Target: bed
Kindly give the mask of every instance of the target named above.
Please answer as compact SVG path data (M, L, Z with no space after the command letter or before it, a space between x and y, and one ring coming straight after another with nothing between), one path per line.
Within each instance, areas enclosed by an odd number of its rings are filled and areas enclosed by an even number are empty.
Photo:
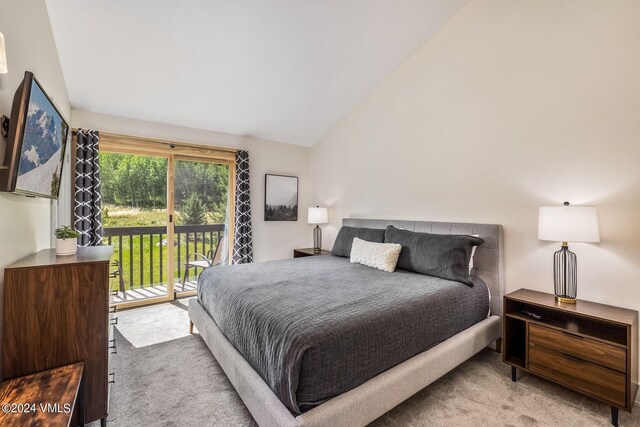
M366 425L499 338L501 302L504 289L502 274L502 227L494 225L355 219L344 219L343 225L383 229L388 225L410 230L444 234L475 234L484 239L474 258L474 286L398 270L392 274L349 263L349 259L330 256L304 258L205 271L199 282L198 298L189 303L189 316L259 425L274 426L308 426Z

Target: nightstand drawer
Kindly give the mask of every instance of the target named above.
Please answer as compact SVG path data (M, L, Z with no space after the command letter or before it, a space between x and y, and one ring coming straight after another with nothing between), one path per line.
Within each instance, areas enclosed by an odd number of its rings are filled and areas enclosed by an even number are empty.
M611 345L587 338L581 337L535 324L529 324L529 342L538 345L587 361L592 362L622 372L626 372L626 350L622 348Z
M559 352L536 345L529 344L529 370L570 387L602 399L623 408L626 404L626 378L625 374L585 361L568 356Z

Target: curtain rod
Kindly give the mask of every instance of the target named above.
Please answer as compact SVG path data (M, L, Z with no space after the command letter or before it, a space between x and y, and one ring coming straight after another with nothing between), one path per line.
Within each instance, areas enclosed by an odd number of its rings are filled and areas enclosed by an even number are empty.
M210 145L168 140L148 137L129 135L98 131L99 134L107 136L111 138L115 138L130 139L142 141L151 142L173 146L178 146L195 147L234 153L242 150L238 149ZM77 135L80 128L72 128L72 135Z

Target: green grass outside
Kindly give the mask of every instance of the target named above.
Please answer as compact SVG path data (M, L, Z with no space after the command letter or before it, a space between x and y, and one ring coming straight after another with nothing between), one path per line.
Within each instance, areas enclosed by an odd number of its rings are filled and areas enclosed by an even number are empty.
M111 205L107 205L103 207L103 228L113 227L146 226L162 226L166 225L167 219L167 213L166 209L148 209L130 208Z
M160 239L159 235L151 236L122 236L122 266L126 289L146 287L167 283L167 246L159 246ZM193 235L191 235L188 247L189 253L200 253L205 255L211 249L215 249L217 238L215 232L212 243L207 236L206 241L193 242ZM185 273L183 267L186 260L187 249L186 236L182 234L180 245L180 260L176 262L174 270L176 279L182 280L182 277L178 277L178 264L180 262L181 274ZM114 247L114 260L120 260L119 237L113 237L111 243ZM119 280L112 279L112 290L119 290ZM195 280L197 272L191 268L188 280ZM162 271L160 267L161 248L162 250ZM176 244L175 249L176 258L178 256L178 247ZM141 255L144 263L141 270L140 263ZM142 256L140 252L140 244L142 244ZM166 234L161 237L166 240ZM106 237L104 242L108 244ZM142 270L142 282L140 276Z

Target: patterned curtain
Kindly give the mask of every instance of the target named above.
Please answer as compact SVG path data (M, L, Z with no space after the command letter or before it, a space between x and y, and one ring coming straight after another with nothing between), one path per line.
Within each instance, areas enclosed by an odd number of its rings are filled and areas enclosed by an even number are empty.
M234 235L234 242L232 262L234 264L250 263L253 261L252 240L251 214L250 199L249 162L249 154L245 151L237 151L236 157L235 196Z
M102 231L100 183L99 150L99 132L79 129L77 133L75 177L75 203L74 214L75 220L74 227L80 234L78 245L82 247L89 246L97 246L102 244Z

